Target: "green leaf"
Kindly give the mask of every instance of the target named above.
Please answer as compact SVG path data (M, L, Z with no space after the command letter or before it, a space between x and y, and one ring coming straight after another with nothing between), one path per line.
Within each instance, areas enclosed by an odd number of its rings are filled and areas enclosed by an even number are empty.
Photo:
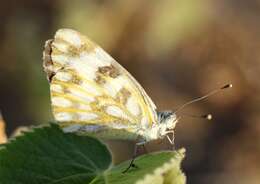
M89 183L94 184L132 184L136 183L141 184L185 184L185 177L180 169L180 164L184 156L184 149L173 152L168 151L149 154L136 158L135 164L140 168L131 168L126 174L121 173L128 166L129 161L122 163L117 166L111 167L111 156L109 151L106 146L96 139L88 136L81 136L70 133L63 133L61 129L54 123L47 127L37 128L18 137L6 144L0 146L0 184L85 184Z
M58 125L52 124L49 127L37 128L30 132L28 132L0 148L0 184L56 184L85 184L90 182L97 176L101 175L111 165L111 156L106 146L96 139L86 136L79 136L69 133L64 134L58 126Z
M132 168L131 170L124 174L121 172L129 165L129 161L123 163L117 166L106 172L105 177L104 176L93 182L90 184L101 184L105 183L110 184L122 184L120 183L129 184L135 184L133 183L142 184L183 184L187 181L185 175L181 172L180 165L181 162L184 157L184 149L180 149L179 151L173 151L175 152L170 151L160 152L150 154L138 157L135 161L135 163L139 168Z

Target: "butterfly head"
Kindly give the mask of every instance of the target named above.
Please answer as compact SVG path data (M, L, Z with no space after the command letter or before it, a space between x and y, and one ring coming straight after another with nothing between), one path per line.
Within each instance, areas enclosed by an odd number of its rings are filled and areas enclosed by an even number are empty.
M150 129L145 128L145 127L141 129L140 134L142 134L145 138L148 143L150 140L163 139L168 133L173 131L177 122L176 114L171 111L163 111L161 112L157 112L157 123L154 123Z
M160 112L157 112L158 120L159 124L165 126L166 126L167 129L174 129L175 125L177 121L176 114L171 111L164 111Z

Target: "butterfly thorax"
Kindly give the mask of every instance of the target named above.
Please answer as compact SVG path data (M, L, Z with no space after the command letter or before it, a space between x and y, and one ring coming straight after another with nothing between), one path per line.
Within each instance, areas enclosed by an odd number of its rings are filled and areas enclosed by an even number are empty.
M143 135L143 136L145 140L143 141L147 142L158 139L161 139L165 137L168 133L170 131L174 129L177 122L177 119L175 114L169 111L163 111L161 112L157 112L158 122L152 124L152 127L143 127L139 130L139 134Z

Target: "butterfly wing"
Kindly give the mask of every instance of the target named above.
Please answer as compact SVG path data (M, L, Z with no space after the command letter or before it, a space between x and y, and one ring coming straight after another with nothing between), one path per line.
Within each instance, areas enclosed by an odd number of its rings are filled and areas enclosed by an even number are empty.
M124 129L130 132L134 132L141 127L148 127L157 122L156 109L155 105L137 81L118 63L100 47L78 32L70 29L61 29L56 32L54 39L46 41L45 49L43 53L43 65L50 83L50 87L52 107L55 119L68 131L76 131L84 127L86 131L94 131L101 127L108 127L112 129Z

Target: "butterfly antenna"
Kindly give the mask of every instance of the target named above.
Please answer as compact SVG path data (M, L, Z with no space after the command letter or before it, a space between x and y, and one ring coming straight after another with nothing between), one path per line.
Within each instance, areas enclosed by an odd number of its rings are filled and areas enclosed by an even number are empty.
M213 95L225 89L231 88L232 86L232 84L228 84L226 85L225 85L222 87L211 91L205 95L202 96L194 99L185 103L176 109L174 113L176 113L180 111L186 107L187 106L196 102L200 101ZM196 117L200 118L199 117L207 119L212 119L212 116L210 114L205 114L207 115L197 116ZM191 115L189 116L193 116L195 115Z
M195 118L203 119L212 120L212 118L213 118L211 114L197 115L189 114L181 112L182 115L185 116Z

